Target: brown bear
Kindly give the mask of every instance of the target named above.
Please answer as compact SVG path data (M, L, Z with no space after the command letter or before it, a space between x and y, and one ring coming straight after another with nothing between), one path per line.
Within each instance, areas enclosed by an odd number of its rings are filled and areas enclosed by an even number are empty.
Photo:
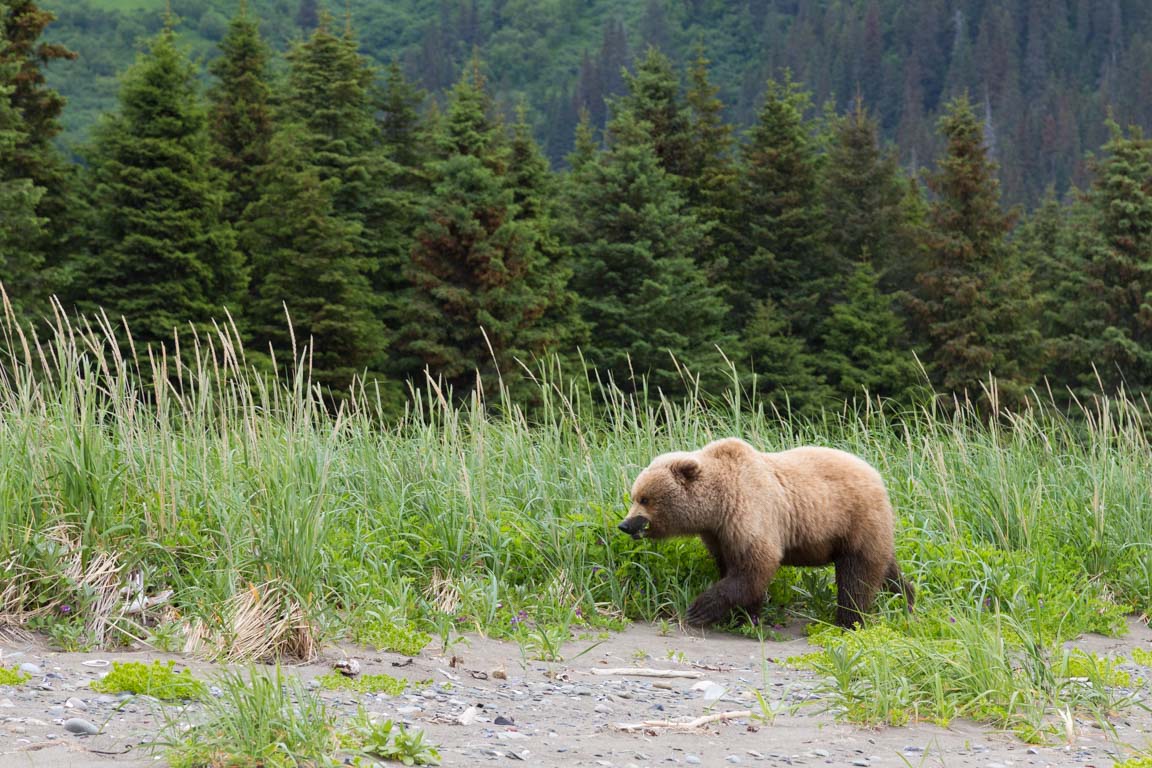
M914 602L914 591L902 575L894 557L893 512L883 480L872 466L850 453L822 447L803 447L777 453L761 453L742 440L731 438L714 441L698 451L659 455L637 478L631 490L631 509L618 528L638 539L698 535L716 561L721 579L696 598L685 619L691 625L707 625L723 620L738 606L757 618L768 586L780 566L834 566L838 593L837 624L849 628L861 621L882 585L903 595L910 611Z

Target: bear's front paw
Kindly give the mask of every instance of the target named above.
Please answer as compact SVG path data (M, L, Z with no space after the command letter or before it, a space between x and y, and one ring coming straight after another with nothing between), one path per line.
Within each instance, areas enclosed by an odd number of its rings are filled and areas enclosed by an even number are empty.
M713 595L705 593L697 598L687 612L685 619L687 624L694 626L702 626L714 624L723 619L729 611L729 607Z

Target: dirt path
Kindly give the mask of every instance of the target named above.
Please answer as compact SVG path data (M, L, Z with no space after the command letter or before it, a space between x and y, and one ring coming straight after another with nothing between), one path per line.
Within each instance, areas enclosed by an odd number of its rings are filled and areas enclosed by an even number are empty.
M1115 735L1085 721L1077 721L1073 743L1030 747L1014 737L961 721L946 729L925 724L870 730L837 723L814 694L818 680L811 674L775 662L814 650L796 629L788 641L761 643L737 637L674 632L664 637L654 627L640 625L605 639L576 640L563 648L564 664L524 660L517 645L475 638L452 649L463 660L455 667L432 646L406 667L402 657L354 647L329 648L317 663L291 668L290 672L309 682L346 655L358 658L364 674L382 673L435 683L396 697L322 691L330 710L350 716L360 707L425 729L447 766L523 764L535 766L635 766L698 765L975 766L981 768L1018 768L1022 766L1110 766L1123 745L1149 747L1152 716L1138 708L1115 720ZM175 710L139 698L127 700L93 693L87 686L107 669L90 665L94 662L174 658L201 678L211 678L213 665L153 652L63 654L35 643L0 647L0 664L35 664L41 673L24 686L0 689L0 768L94 768L113 765L134 768L163 765L144 749ZM714 723L689 734L664 731L622 732L614 724L650 720L686 720L726 710L761 710L751 691L760 689L777 716L769 723L754 724L745 719ZM1088 637L1075 644L1098 653L1126 654L1134 646L1150 648L1152 634L1145 625L1132 621L1130 635L1119 639ZM596 676L590 670L639 666L700 672L701 679L655 679L620 675ZM64 721L77 716L101 727L98 736L79 736L63 730ZM692 689L701 682L711 682L710 692ZM195 718L196 706L180 717ZM491 674L502 668L506 680ZM706 699L723 689L718 701Z

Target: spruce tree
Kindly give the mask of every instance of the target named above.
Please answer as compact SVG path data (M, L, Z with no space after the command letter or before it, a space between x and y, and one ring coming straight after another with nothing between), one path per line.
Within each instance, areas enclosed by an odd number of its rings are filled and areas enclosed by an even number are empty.
M37 274L41 267L41 256L27 246L41 235L44 220L36 214L37 206L44 193L43 188L37 187L30 178L0 181L0 281L20 320L26 319L26 306L29 302ZM24 123L9 100L13 87L4 84L16 67L0 63L0 157L10 157L21 143L26 141Z
M197 86L197 73L176 46L171 27L159 34L122 79L119 110L99 128L91 159L98 224L93 255L85 263L77 299L87 308L103 307L112 317L125 316L138 343L170 341L174 329L186 329L189 323L203 330L230 305L235 313L246 288L246 276L232 230L225 220L223 182L212 164L206 113Z
M690 115L684 103L677 76L669 58L654 47L649 47L644 55L636 64L634 73L625 73L626 94L612 100L613 119L626 119L644 126L663 169L678 180L687 177L692 156Z
M380 127L381 138L393 161L412 172L418 171L426 161L427 147L427 137L420 115L420 109L426 95L405 77L398 62L393 61L387 69L380 106Z
M402 250L409 244L394 233L402 200L392 181L399 175L380 138L373 70L358 52L351 30L339 36L331 30L331 18L323 14L311 36L288 52L287 90L277 119L280 127L272 143L284 152L281 158L272 157L259 182L268 186L245 217L243 241L252 254L260 331L256 344L272 343L280 354L284 338L271 332L286 305L298 339L312 339L314 375L338 398L347 393L354 374L376 375L387 367L389 313L400 285ZM288 199L296 192L318 205L315 226L329 237L323 248L311 244L313 235L287 224L276 234L276 207L302 209ZM325 282L308 279L308 273L325 274ZM302 276L300 280L283 280L285 274Z
M546 167L523 124L510 148L475 59L454 88L436 143L443 156L429 166L434 179L429 208L416 236L407 275L412 287L406 301L401 339L410 375L424 369L453 388L459 396L468 392L478 383L493 394L499 382L516 387L520 366L566 342L567 329L562 326L563 309L573 301L566 288L568 275L559 243L551 231L546 194Z
M881 148L878 124L865 109L861 97L857 96L852 110L834 122L831 143L823 180L823 198L828 221L828 242L843 260L857 262L870 256L882 268L888 264L905 265L917 257L912 225L905 202L907 189L895 150Z
M788 317L794 331L811 340L832 279L846 271L828 247L824 213L820 199L818 160L804 115L810 99L789 77L782 82L768 81L763 107L742 151L743 168L734 193L733 207L736 220L728 234L734 239L728 251L731 260L725 274L735 328L744 328L760 302L774 301Z
M925 344L925 361L934 384L946 395L968 396L975 401L985 400L981 390L991 375L998 379L1004 404L1020 401L1029 382L1031 361L1038 344L1031 298L1027 289L1026 276L1007 238L1015 217L1001 209L996 167L988 155L981 125L965 95L949 103L939 128L948 146L938 164L938 170L926 177L933 196L926 225L924 269L917 277L917 285L910 302L918 342Z
M257 170L268 162L273 125L268 66L269 51L260 35L258 21L247 13L247 3L242 3L239 13L230 23L227 33L220 44L221 56L211 64L210 70L217 80L215 86L209 90L211 134L215 144L215 164L229 176L229 195L226 216L233 223L239 221L246 207L259 197L256 176Z
M323 170L312 161L311 140L298 125L287 124L278 131L270 146L271 159L261 172L262 196L249 208L242 234L243 246L255 256L256 279L249 314L249 326L255 348L283 360L287 355L307 356L313 379L323 386L327 395L337 401L349 393L354 377L371 374L380 363L385 337L376 313L370 282L356 248L361 239L361 223L340 214L335 205L341 180L334 177L324 178Z
M581 297L581 314L590 331L584 356L595 370L610 375L618 386L638 392L644 378L655 388L671 395L685 394L685 384L672 358L694 373L703 375L708 389L718 385L723 371L717 349L732 346L720 327L726 310L718 289L710 285L693 258L707 237L704 226L689 212L673 178L662 167L646 127L627 110L613 117L608 150L578 171L569 187L571 196L566 238L576 252L573 286Z
M795 333L787 316L774 301L768 300L756 303L752 316L745 325L740 348L746 359L745 382L758 401L769 405L779 412L810 412L830 401L832 390L828 387L824 373L818 367L803 337Z
M718 97L719 88L710 82L708 61L702 49L698 49L688 71L688 86L684 96L688 114L688 129L687 154L683 170L689 182L688 199L694 209L708 212L708 218L718 218L719 211L727 208L726 199L730 194L736 171L733 155L734 139L731 125L723 117L724 105Z
M1152 187L1152 142L1135 126L1126 135L1114 121L1109 123L1111 138L1103 148L1106 156L1097 162L1095 178L1087 196L1092 226L1081 235L1079 247L1084 256L1081 295L1075 314L1078 321L1071 343L1080 350L1079 383L1085 392L1097 392L1102 384L1107 394L1124 387L1132 394L1146 394L1152 390Z
M839 400L865 396L907 400L922 382L918 365L909 344L904 321L894 308L894 298L880 291L878 277L869 260L859 260L842 291L841 298L831 309L821 328L822 349L820 356L820 368Z
M824 213L820 200L818 155L804 115L810 98L789 79L768 82L764 104L741 152L741 167L732 189L730 208L722 216L714 237L727 262L721 278L731 309L728 327L740 335L740 345L751 371L778 367L778 376L756 378L761 396L777 403L785 390L791 403L815 404L823 398L822 378L810 372L818 370L819 326L844 271L827 244ZM783 366L767 358L784 345L787 358L797 361ZM793 337L785 342L779 338L783 333Z
M737 177L737 166L733 155L734 141L732 128L723 118L723 104L718 97L719 90L709 79L709 61L699 49L688 71L688 85L685 95L688 117L687 155L682 167L685 177L687 202L694 214L709 225L709 241L698 260L708 272L713 282L720 282L730 260L737 261L729 252L734 243L733 230L740 223L733 207Z
M86 207L77 195L76 172L54 146L54 138L61 132L60 116L66 100L46 83L45 69L52 64L74 60L77 55L62 45L41 41L46 29L55 19L55 14L39 8L34 0L0 0L0 81L7 136L0 166L0 183L11 206L22 209L34 199L33 221L12 209L12 219L2 225L19 244L21 267L4 276L9 293L25 307L29 316L44 312L48 295L61 291L66 285L73 260L83 251L86 234Z

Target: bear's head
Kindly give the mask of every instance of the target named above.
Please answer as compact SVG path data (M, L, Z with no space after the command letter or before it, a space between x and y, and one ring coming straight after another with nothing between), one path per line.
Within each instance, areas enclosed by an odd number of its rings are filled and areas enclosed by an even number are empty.
M704 468L699 456L688 453L670 453L657 457L636 479L631 490L631 507L628 514L617 528L635 538L663 538L701 532L697 524L701 507L699 489Z

